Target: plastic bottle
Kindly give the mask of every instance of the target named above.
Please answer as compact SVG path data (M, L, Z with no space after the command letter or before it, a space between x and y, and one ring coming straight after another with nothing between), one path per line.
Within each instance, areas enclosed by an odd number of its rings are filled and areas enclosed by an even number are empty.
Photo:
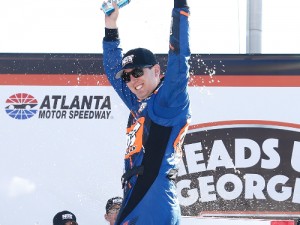
M109 1L105 1L102 5L101 8L105 14L109 16L114 10L114 8L112 4L112 1L115 1L117 4L119 8L121 8L129 4L130 2L130 0L107 0Z

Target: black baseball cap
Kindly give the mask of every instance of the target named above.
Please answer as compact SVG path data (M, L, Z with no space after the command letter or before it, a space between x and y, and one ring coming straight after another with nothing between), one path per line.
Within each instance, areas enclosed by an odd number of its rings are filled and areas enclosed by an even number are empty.
M144 48L137 48L130 50L123 56L122 61L122 70L121 70L117 73L115 77L118 78L120 78L123 73L124 68L125 69L136 68L140 68L149 67L154 65L158 63L156 58L154 54L149 50Z
M54 216L53 221L53 225L65 225L65 223L69 221L73 221L76 222L76 217L72 212L65 210L60 212L59 212Z
M106 208L106 212L107 214L109 210L112 209L113 206L116 205L121 205L123 200L123 198L121 197L114 197L112 198L107 201Z

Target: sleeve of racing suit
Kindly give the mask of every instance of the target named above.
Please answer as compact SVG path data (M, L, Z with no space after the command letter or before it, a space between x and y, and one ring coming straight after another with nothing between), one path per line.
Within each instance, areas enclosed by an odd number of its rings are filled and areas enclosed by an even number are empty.
M130 109L132 105L132 102L135 102L136 97L131 93L125 82L122 82L122 79L116 79L115 76L121 69L122 54L122 50L120 46L120 42L119 38L118 31L117 29L109 29L105 28L105 36L103 39L103 63L104 69L108 79L113 87L127 107Z
M187 87L189 79L189 66L188 61L190 57L189 34L189 23L188 18L190 13L185 0L174 0L175 6L186 6L182 8L174 8L172 12L172 19L169 42L170 43L167 68L164 79L164 84L162 88L158 93L157 101L152 112L150 112L152 118L156 118L156 121L166 119L161 123L165 123L165 120L169 120L168 125L172 126L176 122L176 118L179 117L180 112L185 113L189 105L189 98L187 90Z

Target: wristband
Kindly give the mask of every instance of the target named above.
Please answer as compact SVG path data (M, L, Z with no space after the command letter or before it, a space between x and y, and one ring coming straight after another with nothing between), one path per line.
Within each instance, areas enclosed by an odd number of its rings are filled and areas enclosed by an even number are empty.
M115 41L119 39L119 36L118 29L113 29L105 28L105 35L104 40L107 41Z
M174 0L174 8L183 8L188 7L187 0Z

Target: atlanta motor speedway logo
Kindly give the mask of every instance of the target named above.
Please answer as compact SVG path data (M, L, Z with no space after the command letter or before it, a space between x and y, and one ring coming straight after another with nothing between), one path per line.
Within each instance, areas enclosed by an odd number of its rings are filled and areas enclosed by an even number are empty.
M84 96L77 95L73 96L61 95L45 95L40 102L33 95L26 93L16 93L7 98L6 103L5 110L7 114L12 118L19 120L25 120L34 117L38 117L38 119L108 119L112 118L111 113L111 100L110 96L98 95L89 95L91 96L83 95Z
M32 117L36 114L37 110L38 109L35 109L38 103L36 99L31 95L26 93L16 93L18 94L11 95L6 101L7 106L5 108L6 113L11 117L15 119L22 120L28 119Z

